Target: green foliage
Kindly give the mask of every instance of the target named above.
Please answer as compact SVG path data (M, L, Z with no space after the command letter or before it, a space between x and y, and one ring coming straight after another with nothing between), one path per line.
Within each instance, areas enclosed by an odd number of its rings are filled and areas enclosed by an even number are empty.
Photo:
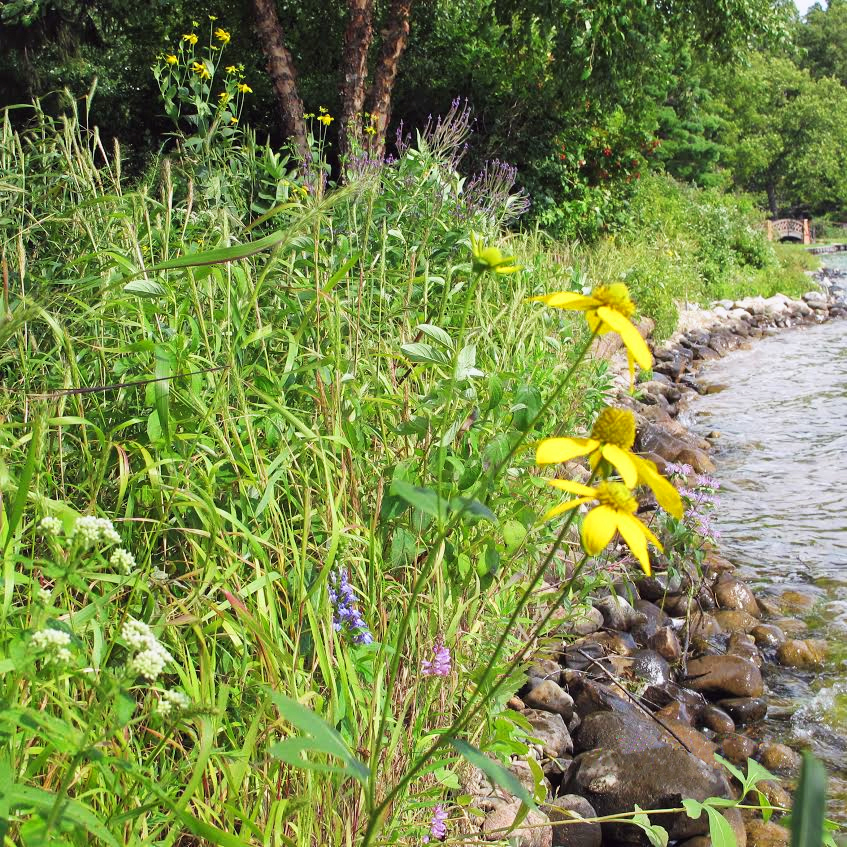
M815 78L833 77L839 80L843 85L847 85L847 59L843 46L847 41L847 2L843 0L828 0L827 4L814 3L806 14L804 24L797 27L795 36L797 44L800 49L799 62L802 67L809 69Z

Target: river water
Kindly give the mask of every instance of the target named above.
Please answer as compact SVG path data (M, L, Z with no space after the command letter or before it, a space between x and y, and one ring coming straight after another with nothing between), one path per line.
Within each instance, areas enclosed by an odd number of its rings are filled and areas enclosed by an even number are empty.
M721 552L740 567L740 575L763 594L778 597L785 591L795 591L793 617L800 618L808 629L800 637L825 637L830 645L826 666L814 672L794 671L767 664L763 670L772 695L767 721L759 731L764 736L809 749L825 762L829 773L830 816L847 823L847 483L847 322L836 320L822 325L783 331L700 369L702 381L726 385L722 391L695 399L687 415L689 424L701 434L717 431L715 458L722 496L714 518L721 533ZM837 254L827 265L847 269L847 254Z

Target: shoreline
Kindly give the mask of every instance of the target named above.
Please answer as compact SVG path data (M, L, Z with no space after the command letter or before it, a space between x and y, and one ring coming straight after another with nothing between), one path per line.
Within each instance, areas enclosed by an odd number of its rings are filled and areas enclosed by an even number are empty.
M761 668L767 664L810 670L825 660L826 642L804 638L790 605L757 594L735 574L735 566L710 545L699 567L686 561L678 573L656 566L652 576L624 577L592 599L583 616L565 623L557 632L561 649L536 654L530 665L527 682L508 705L525 718L541 743L536 753L549 799L509 833L521 847L593 847L650 844L644 831L631 823L609 822L573 825L573 817L593 818L625 813L637 805L645 810L679 808L683 799L738 798L740 782L714 763L716 753L744 772L750 758L782 780L796 778L801 760L798 752L783 744L754 737L767 719L769 699ZM682 311L676 333L655 349L652 379L639 385L637 399L629 395L625 361L610 350L616 387L611 403L632 409L637 425L636 449L660 467L690 465L693 475L713 472L712 443L693 433L677 419L693 396L721 388L699 381L699 366L764 337L795 327L813 325L847 315L847 275L824 269L813 275L824 291L810 291L797 301L781 295L720 302L711 308ZM515 820L520 803L476 771L464 787L487 816L474 827L485 840L497 840ZM779 847L790 843L790 832L774 818L767 821L750 809L727 808L721 813L740 847ZM670 842L688 847L710 846L708 815L693 819L685 814L662 814L649 819L667 830ZM782 781L763 779L757 786L773 807L789 809L792 797ZM509 768L531 792L536 785L533 768L520 759Z

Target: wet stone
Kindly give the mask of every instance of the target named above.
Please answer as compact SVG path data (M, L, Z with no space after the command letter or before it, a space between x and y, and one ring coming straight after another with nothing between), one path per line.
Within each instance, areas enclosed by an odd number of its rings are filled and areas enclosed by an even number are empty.
M759 624L751 629L750 633L753 637L757 646L764 648L772 648L777 647L786 640L786 636L780 627L773 624Z
M621 631L629 631L633 626L641 621L641 616L626 599L620 596L610 595L596 602L595 607L602 614L605 628Z
M688 662L686 683L694 690L709 696L759 697L763 692L763 683L760 671L752 662L737 656L728 655L724 656L707 656Z
M742 765L746 763L747 759L753 757L757 749L757 743L752 739L744 735L736 733L731 733L721 738L719 748L722 755L732 763L738 765Z
M787 847L790 843L790 833L788 829L772 821L765 822L755 819L746 821L747 847Z
M773 772L792 774L798 771L802 760L799 754L786 745L776 742L765 742L760 745L758 757L763 766Z
M707 728L719 734L727 734L735 731L735 723L728 713L721 709L712 705L706 706L701 715L701 722Z
M811 639L805 640L789 639L777 647L777 661L784 666L802 669L814 668L822 664L826 655L826 642L820 639Z
M648 639L648 646L654 650L663 658L668 662L673 663L677 661L681 658L682 649L678 638L672 627L667 626L659 629Z
M714 613L715 618L722 629L730 633L741 632L748 632L759 623L756 618L744 611L732 610L719 610Z
M745 698L728 698L718 701L717 705L729 714L737 724L748 724L764 719L767 713L768 705L766 698Z

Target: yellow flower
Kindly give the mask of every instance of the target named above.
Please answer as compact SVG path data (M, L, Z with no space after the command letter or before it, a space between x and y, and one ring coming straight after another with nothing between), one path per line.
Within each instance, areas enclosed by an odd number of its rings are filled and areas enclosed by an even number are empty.
M314 113L305 113L304 116L305 119L310 119L315 117Z
M611 481L602 482L595 488L568 480L548 480L550 485L566 492L577 495L577 499L567 501L549 510L544 517L545 521L588 502L597 501L598 505L585 516L582 523L581 536L584 549L591 556L597 556L609 543L617 531L619 533L648 576L651 572L647 543L652 543L661 553L662 547L656 536L635 516L638 504L632 493L623 483Z
M328 127L334 119L331 115L327 114L322 114L317 117L317 120L323 124L323 125Z
M209 20L213 22L217 20L217 16L215 15L209 14L208 16Z
M364 132L370 135L375 135L376 131L375 127L371 126L367 126L364 128Z
M473 270L479 273L490 271L499 274L510 274L521 270L522 266L513 264L515 260L513 256L504 256L497 247L489 246L484 246L477 234L472 232L470 238L473 263Z
M644 340L630 319L635 311L635 306L630 298L626 285L622 283L616 283L609 285L596 285L589 296L571 292L558 292L531 298L552 307L585 312L590 329L600 335L613 331L619 334L627 350L631 381L634 379L634 363L637 362L642 369L652 368L652 356Z
M254 93L251 87L245 83L238 84L238 91L241 93Z
M194 32L189 34L183 34L182 39L192 45L196 45L198 41L198 37Z
M214 33L216 39L217 39L225 45L228 44L231 39L231 33L225 30L221 27L218 27Z
M233 125L238 123L238 118L234 116L233 115L230 119L230 124L234 124Z
M327 113L327 111L328 111L326 107L320 106L319 108L319 112L322 114Z
M225 91L221 91L218 96L221 101L225 103L226 102L230 99L230 95Z
M595 421L590 438L552 438L541 441L536 448L536 463L540 465L566 462L580 456L587 456L593 470L604 460L617 471L627 487L632 488L640 484L651 488L659 505L675 517L682 519L683 506L680 496L674 486L659 473L655 463L631 452L636 433L635 418L630 410L610 407L603 410Z
M173 65L177 64L178 60L177 56L172 54L165 55L165 60L168 64Z
M232 74L237 72L239 68L235 65L230 65L225 68L227 74Z
M210 78L210 73L205 63L194 61L191 66L191 70L201 78L205 80Z

